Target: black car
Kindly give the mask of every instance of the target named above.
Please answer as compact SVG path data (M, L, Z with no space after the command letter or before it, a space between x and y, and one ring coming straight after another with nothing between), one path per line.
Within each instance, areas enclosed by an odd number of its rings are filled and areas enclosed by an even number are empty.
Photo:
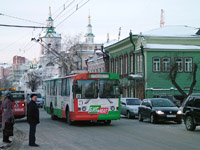
M144 99L139 107L138 114L139 118L138 116L139 121L143 121L143 119L150 119L151 124L152 123L156 123L160 121L174 121L178 123L179 124L181 124L182 120L182 111L180 111L178 107L172 102L168 99L160 98L151 98L149 99Z
M198 94L193 94L189 96L188 97L184 103L183 106L182 110L183 112L183 119L187 130L192 131L193 131L197 128L195 127L200 125L200 93Z

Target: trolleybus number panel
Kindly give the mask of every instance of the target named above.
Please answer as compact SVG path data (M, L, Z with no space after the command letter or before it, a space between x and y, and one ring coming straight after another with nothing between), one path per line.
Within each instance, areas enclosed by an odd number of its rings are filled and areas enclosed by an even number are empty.
M88 113L99 114L108 114L109 108L101 108L101 106L99 105L93 105L95 106L90 106Z

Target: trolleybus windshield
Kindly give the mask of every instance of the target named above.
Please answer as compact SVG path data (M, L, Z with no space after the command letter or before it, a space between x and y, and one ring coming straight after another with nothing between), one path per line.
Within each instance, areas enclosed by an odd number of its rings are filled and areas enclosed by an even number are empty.
M119 92L119 84L118 80L100 80L99 95L100 98L119 98L120 93Z
M86 99L90 98L88 99L97 98L98 96L98 81L96 80L77 80L78 88L77 86L76 94L80 94L82 99Z

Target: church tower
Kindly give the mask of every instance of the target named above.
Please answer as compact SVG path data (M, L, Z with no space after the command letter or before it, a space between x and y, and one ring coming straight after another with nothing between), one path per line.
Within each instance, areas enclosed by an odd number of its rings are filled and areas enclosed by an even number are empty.
M55 60L55 51L59 53L61 50L61 34L57 34L53 25L53 21L54 22L51 15L51 7L49 7L49 15L47 20L46 21L46 29L40 37L39 37L41 41L41 48L40 63L40 67L42 70L42 75L44 79L54 77L52 76L57 76L59 73L58 64L56 64L54 60Z
M89 14L88 19L87 33L85 35L85 43L88 44L93 44L94 42L94 38L95 36L92 32L91 18Z
M50 51L54 50L58 52L62 51L61 50L61 34L57 34L54 27L53 26L53 20L51 14L51 7L49 7L49 16L47 20L46 19L47 26L46 24L47 29L46 30L43 34L43 35L40 36L42 46L41 47L41 56L42 56L46 55L50 53Z

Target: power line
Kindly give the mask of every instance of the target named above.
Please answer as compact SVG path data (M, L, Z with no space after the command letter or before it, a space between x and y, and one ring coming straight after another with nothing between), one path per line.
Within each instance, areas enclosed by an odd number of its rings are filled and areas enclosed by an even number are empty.
M69 15L62 21L56 26L58 27L59 26L71 16L77 11L90 1L91 0L88 0L84 3L83 3L79 8L77 3L76 10L74 11Z
M0 24L0 26L8 27L12 27L23 28L35 28L33 29L38 28L43 28L41 29L46 28L55 28L53 27L48 27L34 26L28 26L14 25Z
M73 4L75 0L73 0L69 5L68 4L66 8L64 3L64 8L63 9L54 19L54 20L58 19L56 18L69 7L71 7L69 6Z
M24 19L17 17L12 16L1 13L0 14L0 15L5 16L16 19L25 21L38 24L42 25L46 25L45 24L33 21L25 19Z

